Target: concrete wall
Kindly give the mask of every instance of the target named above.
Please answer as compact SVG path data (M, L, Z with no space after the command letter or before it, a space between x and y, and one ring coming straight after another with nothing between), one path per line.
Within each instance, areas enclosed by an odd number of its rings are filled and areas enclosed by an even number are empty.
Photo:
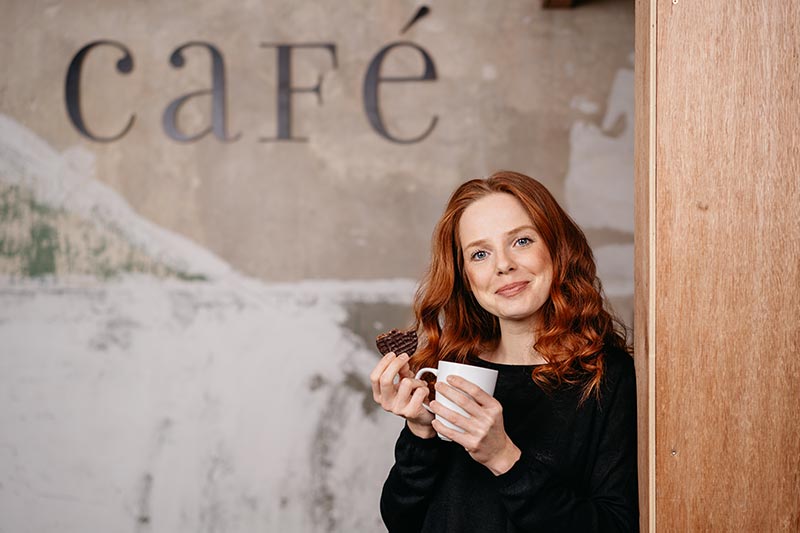
M427 4L431 12L402 32L422 4L415 2L4 2L0 31L0 197L0 531L380 531L377 494L389 466L399 421L372 406L367 376L376 359L374 334L408 324L410 298L427 261L431 231L451 190L462 181L503 168L523 171L544 181L586 231L594 247L607 292L625 320L632 318L633 5L626 1L594 1L571 10L541 10L539 2L447 1ZM381 84L378 93L384 136L371 124L364 103L365 77L378 52L395 42L412 43L388 51L379 75L418 78L424 73L423 50L436 70L429 80ZM281 124L277 43L315 45L291 51L291 87L319 87L319 93L292 93L290 122ZM164 112L178 97L213 87L211 45L224 66L225 96L215 123L211 94L190 98L165 130ZM94 47L84 56L79 85L84 135L68 115L65 91L68 68L83 47L99 39L119 43ZM174 50L191 41L206 44L185 49L181 69L169 62ZM114 137L133 117L132 127L118 139L104 143L85 136ZM217 129L189 143L174 136L199 134L216 123ZM124 49L131 57L129 73L116 70ZM411 139L432 126L419 142L397 143L386 137Z

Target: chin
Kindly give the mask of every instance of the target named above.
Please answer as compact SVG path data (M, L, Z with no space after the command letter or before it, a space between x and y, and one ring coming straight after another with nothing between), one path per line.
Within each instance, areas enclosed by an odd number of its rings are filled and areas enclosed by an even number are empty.
M498 318L511 321L526 321L532 319L535 315L535 311L520 311L516 312L509 310L510 311L497 313Z
M536 317L541 308L542 307L528 306L521 306L512 308L508 307L504 309L497 309L497 313L492 313L499 318L507 320L518 321L525 321L530 320Z

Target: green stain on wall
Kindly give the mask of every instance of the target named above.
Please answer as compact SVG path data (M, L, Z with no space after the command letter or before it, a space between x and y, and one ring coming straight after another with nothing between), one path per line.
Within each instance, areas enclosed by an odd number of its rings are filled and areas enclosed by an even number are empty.
M175 278L187 281L206 281L206 276L176 269L149 256L145 250L130 243L123 232L117 226L101 221L90 220L59 208L55 208L38 202L31 191L23 187L0 183L0 273L33 278L52 275L89 275L104 280L131 273L145 274L161 278Z
M18 202L19 196L19 187L15 186L8 186L10 187L0 188L0 224L19 219L22 217L22 209Z
M23 269L26 276L31 277L38 277L56 273L56 253L59 247L58 240L58 234L55 228L45 223L36 223L31 228L30 233L31 239L24 251L25 261Z
M174 271L174 275L179 279L186 281L208 281L208 277L204 275L200 274L189 273L180 271Z

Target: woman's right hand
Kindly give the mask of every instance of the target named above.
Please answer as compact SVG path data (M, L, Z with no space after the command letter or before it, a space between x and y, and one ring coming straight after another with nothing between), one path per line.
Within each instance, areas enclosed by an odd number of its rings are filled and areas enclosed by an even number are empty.
M386 411L405 418L412 433L423 438L431 438L437 434L430 424L435 416L423 407L423 402L428 396L429 391L427 383L422 380L415 379L408 364L409 356L405 354L397 356L392 352L388 352L379 362L370 374L370 378L374 400Z

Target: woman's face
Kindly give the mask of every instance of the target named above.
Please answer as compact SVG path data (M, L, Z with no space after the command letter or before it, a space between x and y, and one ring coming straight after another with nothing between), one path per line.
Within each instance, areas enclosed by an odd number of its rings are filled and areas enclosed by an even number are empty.
M504 322L536 322L539 311L548 299L553 276L553 268L549 252L534 227L533 222L519 200L507 193L493 193L470 204L463 212L458 227L465 271L471 290L481 307Z

